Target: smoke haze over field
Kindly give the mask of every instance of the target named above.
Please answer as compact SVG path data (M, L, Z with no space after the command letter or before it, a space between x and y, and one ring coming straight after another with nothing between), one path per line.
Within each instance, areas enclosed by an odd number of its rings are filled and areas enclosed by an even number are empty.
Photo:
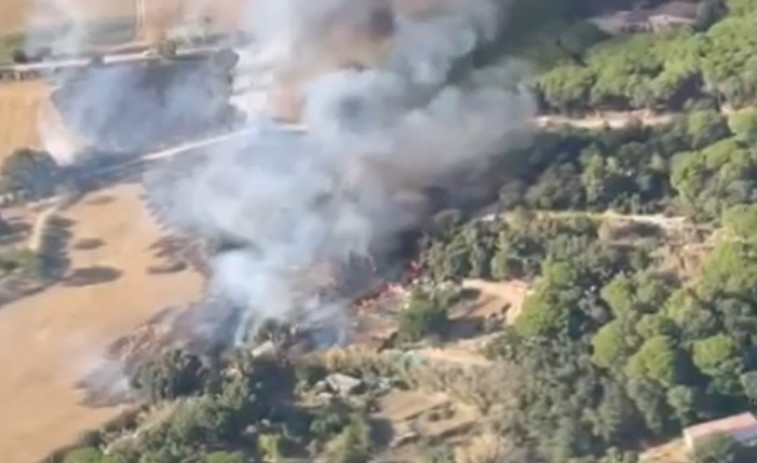
M469 74L450 83L451 75L477 46L495 37L507 4L494 0L438 0L422 14L414 14L383 0L251 0L245 23L257 41L242 53L237 79L258 82L263 88L280 79L298 83L289 90L299 94L302 121L308 133L299 135L270 122L264 115L248 107L249 138L243 148L222 145L194 161L187 174L171 178L175 165L148 171L145 179L152 202L169 224L188 233L235 243L233 248L214 257L209 291L230 302L237 312L236 342L245 342L251 328L265 318L331 325L340 334L346 327L343 309L347 301L322 300L319 286L305 277L322 263L345 264L355 258L379 259L397 233L417 222L424 209L422 189L442 185L459 170L485 169L491 157L522 141L534 109L531 97L509 81L483 85ZM116 81L107 83L108 91L133 91ZM107 87L98 85L88 94L95 95ZM123 98L146 97L140 92ZM181 97L194 99L192 90Z

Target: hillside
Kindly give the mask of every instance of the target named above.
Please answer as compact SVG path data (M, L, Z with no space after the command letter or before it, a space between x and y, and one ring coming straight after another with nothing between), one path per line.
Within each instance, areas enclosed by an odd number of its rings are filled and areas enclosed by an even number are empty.
M142 185L127 183L89 194L63 213L69 267L50 288L0 308L0 364L11 364L8 380L0 380L0 401L17 420L0 426L0 453L10 448L10 463L25 463L67 443L77 447L52 455L50 463L235 463L280 462L367 463L373 461L410 463L754 463L757 447L740 433L712 434L686 442L680 437L692 425L757 411L757 63L757 43L750 34L757 22L757 0L685 2L614 0L515 0L504 39L460 61L460 82L476 87L469 65L509 70L510 57L527 60L533 73L495 83L528 88L540 105L527 143L517 147L496 144L483 169L417 192L428 204L428 219L393 234L398 249L364 259L350 252L353 239L390 225L381 191L412 171L419 184L449 143L477 161L464 142L458 147L453 124L418 135L439 144L404 145L379 129L381 146L397 141L398 151L387 153L395 178L361 175L360 154L341 149L372 129L370 121L323 131L314 123L310 137L273 137L247 151L242 130L234 157L218 149L194 170L200 151L186 157L171 148L152 157L181 159L167 167L149 207L157 214L187 211L174 223L206 247L213 292L172 324L151 317L164 307L197 299L202 277L188 270L151 275L147 268L161 262L152 244L170 234L148 218L141 201ZM103 427L120 409L83 407L74 386L107 349L121 369L115 385L128 385L137 418ZM387 36L367 33L365 42L338 33L323 62L308 55L295 63L286 83L295 88L336 61L362 78L361 65L371 68L373 54L342 60L356 49L370 49ZM358 122L372 108L397 119L391 102L357 91L344 95L336 84L327 95ZM0 283L37 261L0 248ZM598 14L622 19L628 27L610 33L592 25ZM648 18L674 4L687 13L661 25ZM339 183L345 153L357 167ZM444 61L434 44L418 39L435 61ZM189 342L177 335L199 326L203 332ZM5 210L9 216L29 217L29 208ZM402 99L423 122L427 113ZM329 275L309 285L301 275ZM118 113L142 115L115 102ZM415 170L405 160L430 160ZM372 290L362 292L364 272ZM333 144L317 145L319 134Z

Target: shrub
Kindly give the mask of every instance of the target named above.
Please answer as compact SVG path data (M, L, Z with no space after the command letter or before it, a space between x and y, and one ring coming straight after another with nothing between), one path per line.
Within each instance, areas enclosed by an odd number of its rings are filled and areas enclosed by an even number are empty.
M695 445L692 457L693 463L739 463L738 453L739 451L739 446L732 438L724 434L719 434L704 439Z
M402 313L400 317L399 335L403 339L410 341L417 341L431 335L437 335L442 334L446 327L448 321L446 308L439 300L421 292L416 292L411 296L410 301L407 307Z

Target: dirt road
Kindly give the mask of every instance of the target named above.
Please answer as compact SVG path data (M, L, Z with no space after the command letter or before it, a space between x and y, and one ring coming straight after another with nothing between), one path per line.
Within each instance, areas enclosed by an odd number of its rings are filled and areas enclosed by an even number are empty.
M671 123L676 115L675 113L668 113L656 114L643 110L634 110L636 111L618 112L606 112L591 116L577 117L571 117L559 115L542 115L535 118L536 127L544 128L566 126L582 129L596 130L608 127L615 129L623 128L633 123L639 123L650 126L667 124Z

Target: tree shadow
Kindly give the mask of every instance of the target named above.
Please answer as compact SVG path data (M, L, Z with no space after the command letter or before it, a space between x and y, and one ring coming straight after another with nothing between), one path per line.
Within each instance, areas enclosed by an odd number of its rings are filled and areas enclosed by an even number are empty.
M65 277L63 284L66 286L79 287L94 285L107 283L116 280L122 275L121 271L115 268L103 266L92 266L94 267L82 268L73 270L69 275Z
M20 219L14 219L6 221L0 221L0 245L6 245L15 244L23 241L29 234L32 228L30 224Z
M68 256L67 246L71 239L72 235L70 230L75 222L69 219L61 217L55 217L51 219L47 232L46 231L44 238L43 252L41 256L43 262L42 269L42 276L47 279L56 279L62 276L67 270L70 264L70 260Z
M148 268L148 273L154 274L175 273L190 268L204 275L209 274L208 261L209 248L202 241L189 239L185 237L172 236L168 235L160 238L150 246L150 250L154 252L155 257L164 261Z
M72 245L73 249L85 251L97 249L101 247L105 244L104 240L96 238L85 238L79 240Z
M188 266L185 262L181 261L169 261L159 264L152 265L147 268L148 274L154 275L169 274L181 272L185 270Z
M387 419L383 418L373 417L370 420L370 430L372 442L374 442L377 447L382 448L387 448L395 437L395 432L391 422Z
M116 199L110 195L98 195L87 200L85 204L92 205L106 205L111 203Z

